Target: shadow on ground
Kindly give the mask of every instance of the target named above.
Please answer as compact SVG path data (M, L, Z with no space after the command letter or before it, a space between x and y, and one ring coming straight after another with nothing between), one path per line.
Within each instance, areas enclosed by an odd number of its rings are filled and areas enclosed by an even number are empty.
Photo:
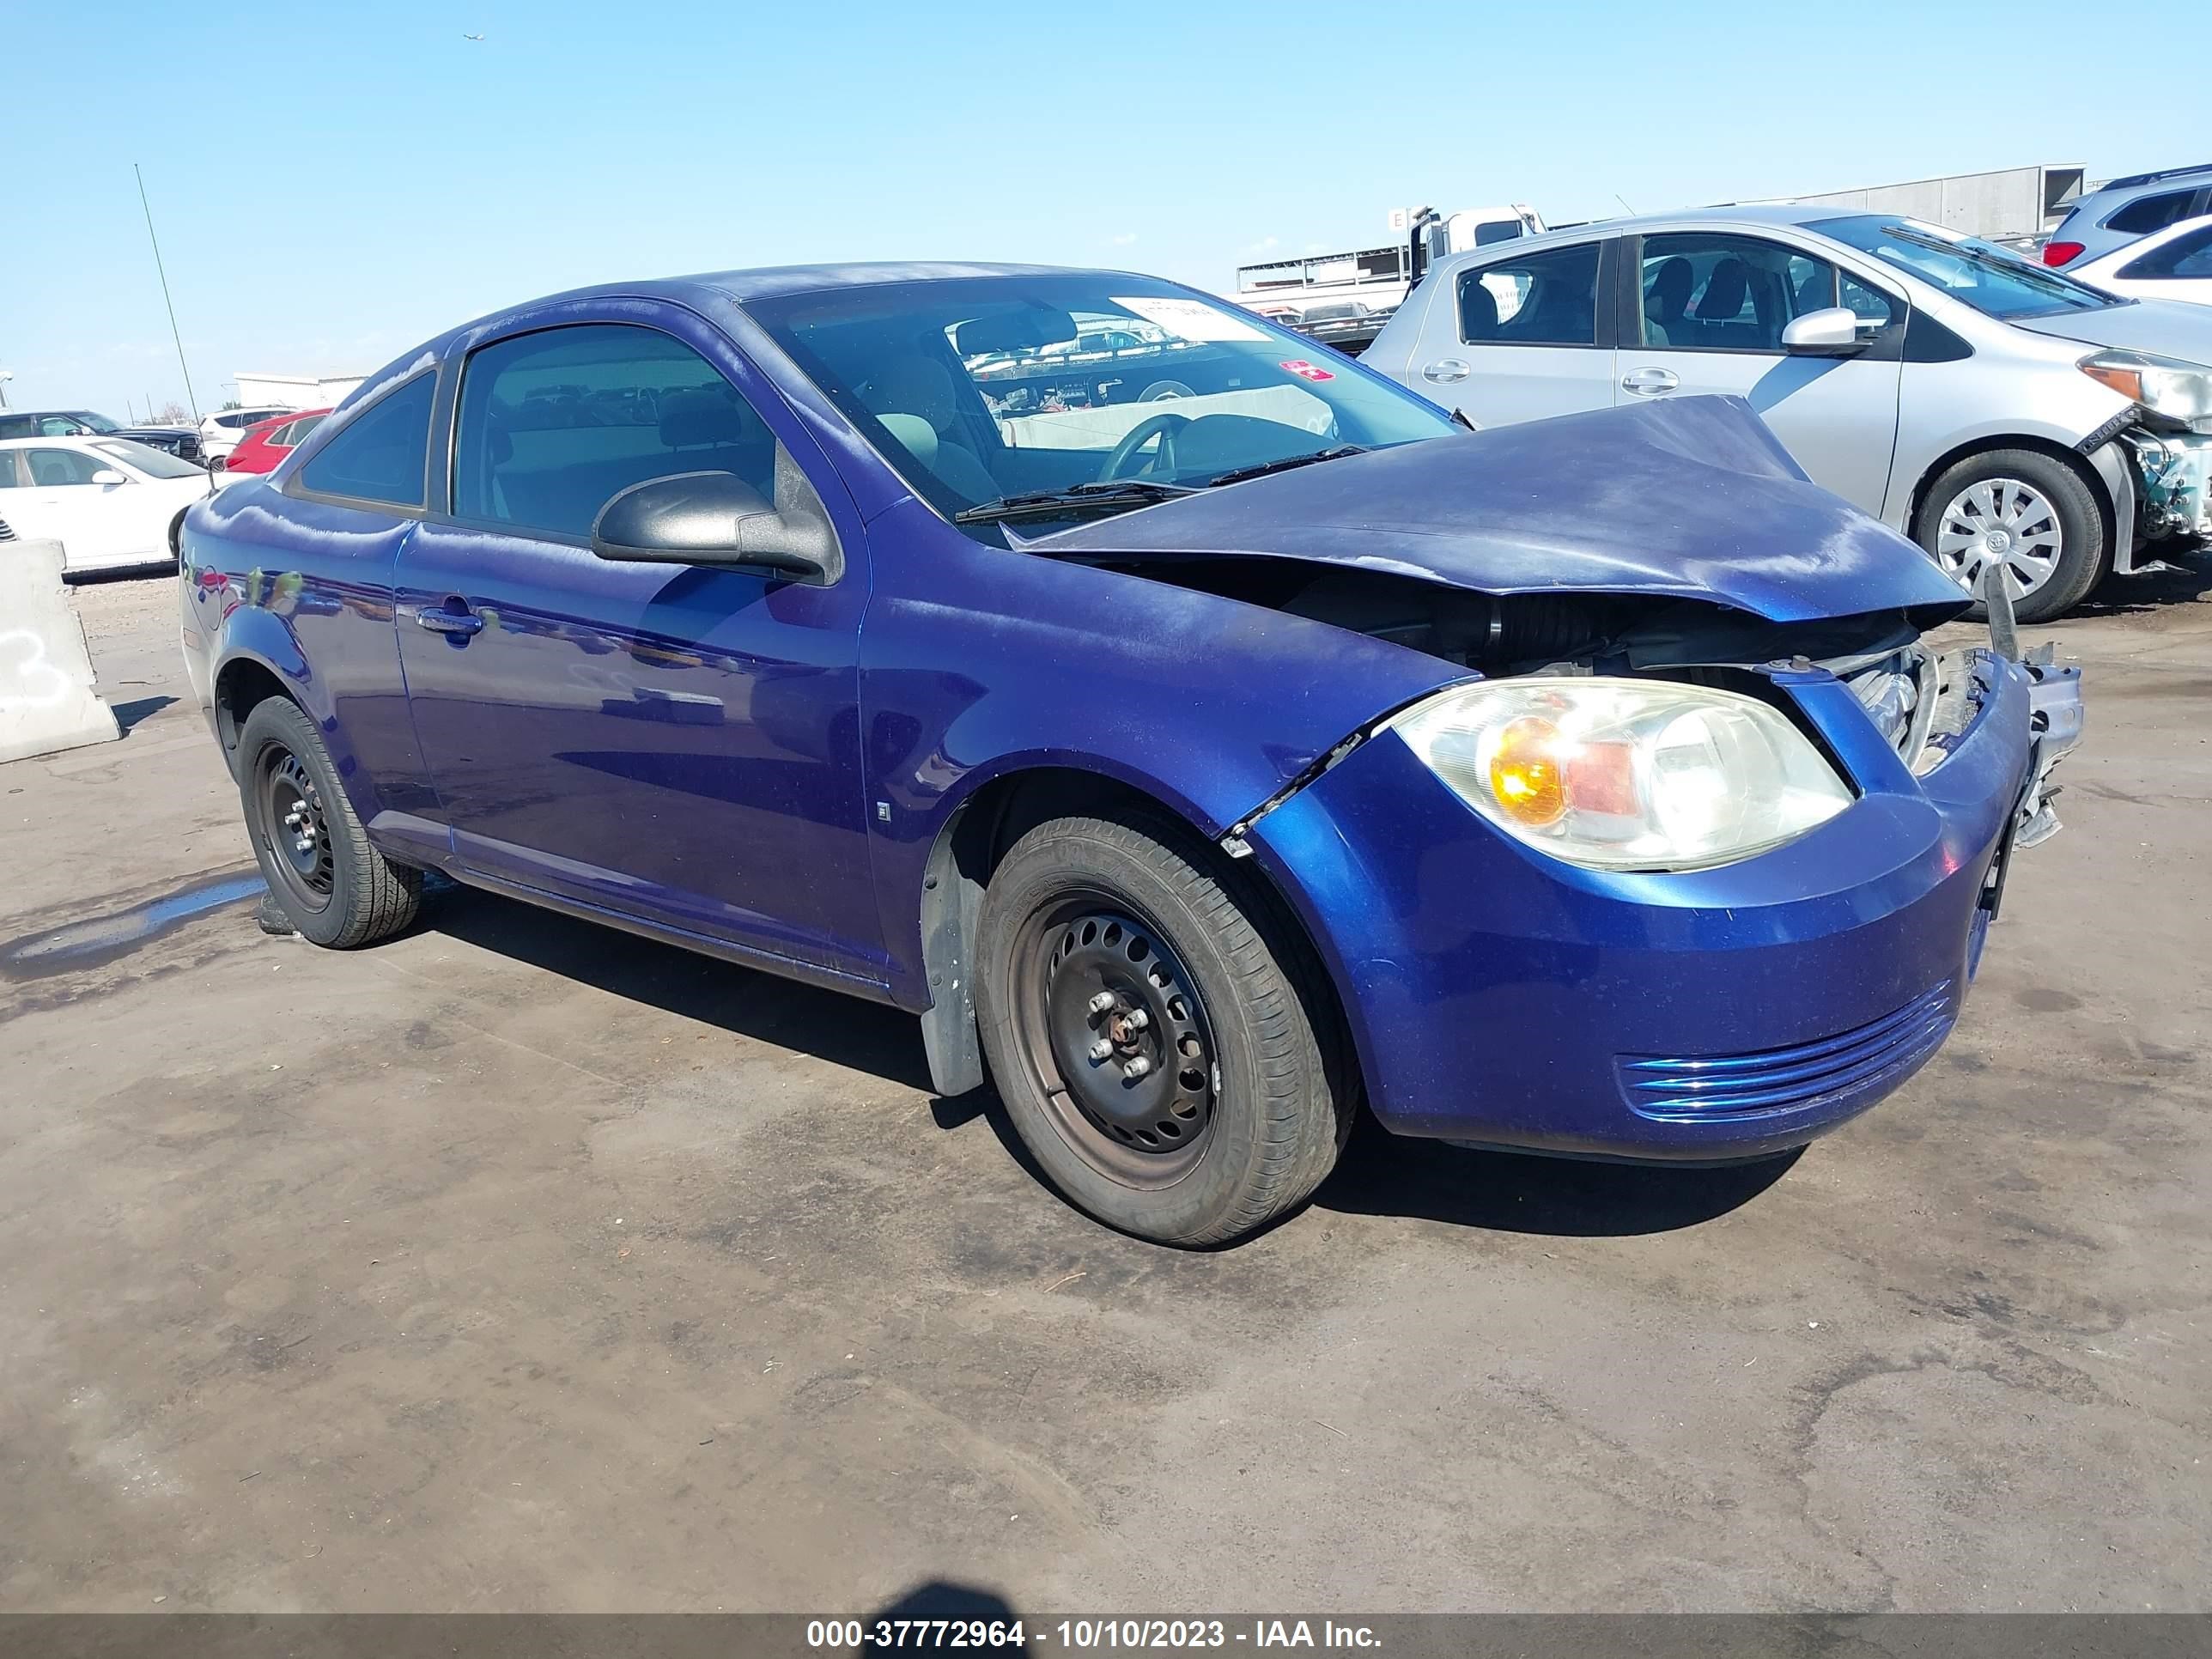
M423 926L436 933L581 983L744 1036L790 1048L921 1091L930 1086L918 1021L899 1010L746 969L682 949L465 886L454 886L426 908Z
M2131 577L2107 576L2065 619L2072 620L2142 614L2212 598L2212 550L2201 547L2164 556L2175 568L2149 574Z
M180 701L173 696L161 695L111 704L111 709L117 720L120 730L126 735L142 720Z
M447 893L428 915L435 932L574 981L755 1040L790 1048L923 1091L931 1087L917 1020L900 1011L758 973L482 891L463 888ZM1796 1155L1719 1168L1655 1167L1571 1161L1462 1148L1439 1141L1397 1138L1363 1118L1336 1171L1315 1199L1317 1208L1340 1212L1416 1218L1492 1231L1557 1237L1631 1236L1669 1231L1709 1221L1757 1197L1787 1172ZM932 1101L933 1121L947 1132L983 1118L1012 1158L1035 1178L1043 1177L989 1089Z

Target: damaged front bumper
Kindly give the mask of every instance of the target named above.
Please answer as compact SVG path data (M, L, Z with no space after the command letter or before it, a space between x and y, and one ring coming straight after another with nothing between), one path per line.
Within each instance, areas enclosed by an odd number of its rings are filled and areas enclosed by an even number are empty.
M1589 1156L1690 1161L1755 1157L1802 1144L1877 1103L1935 1054L1957 1016L2014 851L2056 828L2051 770L2081 733L2079 677L2038 652L2020 661L1982 647L1950 654L1951 689L1924 767L1909 764L1844 682L1817 666L1774 672L1775 685L1828 744L1859 794L1852 807L1796 842L1733 865L1685 872L1600 872L1552 860L1494 831L1390 734L1361 744L1248 829L1252 850L1305 920L1340 991L1372 1109L1397 1133Z
M2052 646L2047 642L2028 653L2020 665L2029 683L2030 728L2033 744L2029 778L2018 810L2014 846L2032 847L2048 838L2061 827L2053 804L2059 787L2050 781L2053 768L2080 741L2084 715L2079 666L2057 666Z
M2087 454L2113 500L2116 522L2133 526L2133 533L2122 536L2114 551L2114 570L2123 577L2167 568L2156 556L2159 544L2193 538L2212 542L2212 434L2155 430L2138 423L2121 432Z

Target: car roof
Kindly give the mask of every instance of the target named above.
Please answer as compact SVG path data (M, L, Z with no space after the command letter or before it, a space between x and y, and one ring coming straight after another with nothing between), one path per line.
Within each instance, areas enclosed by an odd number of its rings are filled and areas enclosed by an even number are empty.
M1494 257L1507 256L1535 246L1565 244L1604 236L1694 228L1701 225L1812 228L1827 222L1868 214L1871 210L1849 210L1833 204L1753 204L1686 209L1673 212L1627 216L1551 228L1539 234L1498 242L1451 254L1452 260L1486 263ZM1904 219L1911 216L1880 216Z
M708 299L738 303L805 293L907 283L1096 274L1088 268L971 262L908 261L783 265L604 283L532 298L496 310L451 332L462 332L483 322L544 305L602 297L649 297L689 303Z
M2078 199L2085 201L2106 196L2149 190L2167 185L2173 180L2193 179L2212 174L2212 163L2204 163L2139 173L2110 179Z
M282 424L295 419L329 414L334 406L325 406L320 408L282 410L252 424L245 429L249 434L264 428Z
M111 441L118 441L118 434L96 434L94 439L69 435L39 436L0 439L0 447L10 448L34 447L58 447L83 448L89 448L97 438Z

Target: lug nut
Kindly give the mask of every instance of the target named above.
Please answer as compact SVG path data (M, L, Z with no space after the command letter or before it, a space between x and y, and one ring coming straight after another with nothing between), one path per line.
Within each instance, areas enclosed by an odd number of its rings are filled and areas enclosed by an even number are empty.
M1140 1079L1149 1073L1152 1064L1148 1057L1140 1054L1129 1060L1123 1068L1124 1078L1133 1080Z
M1125 1024L1130 1030L1141 1030L1149 1025L1148 1013L1141 1007L1130 1012L1126 1017Z
M1115 1007L1117 999L1114 992L1102 991L1092 997L1087 1005L1089 1012L1095 1016L1107 1012Z
M1090 1059L1094 1061L1102 1062L1110 1058L1113 1051L1113 1046L1110 1042L1102 1038L1092 1044L1088 1052Z

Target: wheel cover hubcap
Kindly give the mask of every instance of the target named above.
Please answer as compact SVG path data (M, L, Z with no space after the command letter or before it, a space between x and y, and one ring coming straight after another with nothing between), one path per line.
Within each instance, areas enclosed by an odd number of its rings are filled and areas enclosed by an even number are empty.
M1217 1086L1215 1048L1203 1005L1186 972L1154 929L1121 908L1075 901L1032 923L1017 970L1025 1047L1036 1078L1066 1140L1093 1166L1129 1185L1158 1186L1177 1179L1198 1161L1212 1128Z
M2021 480L2000 477L1971 484L1948 504L1938 524L1936 553L1937 563L1970 592L1978 596L1986 571L2000 569L2010 596L2016 600L2037 591L2052 577L2064 549L2063 531L2054 504L2039 489Z

